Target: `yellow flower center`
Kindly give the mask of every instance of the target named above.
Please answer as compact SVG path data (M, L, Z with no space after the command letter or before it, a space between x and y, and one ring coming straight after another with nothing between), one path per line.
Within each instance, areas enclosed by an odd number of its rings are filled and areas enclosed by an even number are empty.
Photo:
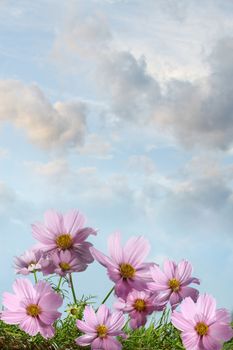
M36 304L32 304L28 306L27 307L26 309L27 315L34 317L37 317L41 312L41 308Z
M144 300L142 299L137 299L134 304L135 305L133 305L136 310L140 312L145 311L146 307L146 304Z
M124 263L120 265L120 272L121 276L125 279L134 277L136 271L130 264Z
M66 262L63 262L59 263L59 265L62 271L66 271L70 270L71 266Z
M180 288L180 284L179 280L178 280L174 278L172 279L170 279L168 283L169 287L171 288L173 292L178 292Z
M71 248L73 244L72 238L70 234L61 234L63 235L59 235L56 239L56 243L58 247L59 248L63 250L65 250Z
M108 330L108 328L104 325L99 325L96 330L97 330L98 337L102 338L106 337Z
M199 322L195 327L196 332L201 336L203 336L207 334L208 332L208 328L209 328L205 323L201 322Z

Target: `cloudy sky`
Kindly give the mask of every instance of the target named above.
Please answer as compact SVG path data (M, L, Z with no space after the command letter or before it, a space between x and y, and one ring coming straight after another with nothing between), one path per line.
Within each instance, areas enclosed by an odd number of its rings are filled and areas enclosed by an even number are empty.
M106 238L116 230L121 231L123 242L132 235L143 235L151 241L150 260L161 263L166 256L176 260L187 258L193 263L195 275L202 280L201 289L217 297L218 305L233 309L232 293L233 277L232 269L233 259L233 84L233 2L226 0L50 0L29 1L0 0L0 7L0 246L0 293L10 289L15 276L12 267L12 257L20 254L34 243L31 234L31 223L43 220L43 212L49 208L65 211L77 207L86 215L88 224L99 229L98 236L91 239L95 246L106 252ZM75 278L79 296L84 293L104 296L111 286L102 267L95 263Z

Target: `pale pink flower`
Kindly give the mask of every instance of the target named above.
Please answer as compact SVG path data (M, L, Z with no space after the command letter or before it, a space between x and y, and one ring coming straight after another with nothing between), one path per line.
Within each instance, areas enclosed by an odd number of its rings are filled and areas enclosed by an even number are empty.
M115 292L119 297L126 298L129 292L133 289L140 290L144 290L148 281L151 281L149 269L153 264L143 262L149 252L150 248L148 241L141 236L139 237L131 237L127 242L124 247L121 246L120 241L120 233L115 233L109 237L108 244L110 257L108 257L96 249L92 247L91 252L94 258L107 269L109 277L115 284Z
M40 250L35 250L31 249L33 250L28 250L23 254L21 256L17 257L14 258L14 262L15 272L18 274L27 275L34 272L35 271L41 271L44 259L44 254L45 253Z
M231 322L230 313L224 309L216 309L216 301L212 296L205 294L204 295L200 295L196 303L189 297L184 300L181 305L181 312L174 311L172 315L172 322L175 327L182 331L181 335L184 347L188 350L221 350L224 342L230 340L233 336L233 332L230 326L230 320Z
M33 235L40 243L38 247L46 252L63 251L68 250L73 252L77 254L77 257L81 263L86 264L93 262L93 258L90 252L90 247L93 245L85 240L91 234L96 235L96 231L93 229L88 227L84 227L85 218L79 211L73 210L63 215L53 210L50 210L45 213L45 223L36 223L32 225L32 229Z
M55 293L47 282L39 281L34 287L28 279L17 279L12 286L15 294L7 293L3 293L3 304L6 309L2 312L1 319L9 324L16 324L27 333L33 336L39 333L46 338L51 338L54 334L54 329L52 325L56 319L58 319L62 314L56 310L62 305L62 298L59 294Z
M67 250L60 250L62 251L57 251L50 255L50 262L47 267L43 267L43 274L46 275L50 274L55 273L61 276L64 276L69 273L75 272L79 272L83 271L87 268L87 264L81 263L77 258L77 254L71 251Z
M133 330L137 328L145 325L147 321L147 316L152 314L155 311L162 311L167 303L160 300L158 295L153 294L148 291L140 291L132 290L128 295L126 301L122 298L118 298L118 299L114 304L115 309L122 311L129 314L130 318L130 325Z
M192 283L200 284L199 278L191 277L192 271L192 265L188 261L184 260L180 261L177 265L174 261L165 260L163 267L163 271L157 266L151 267L151 274L153 282L148 283L148 287L151 291L158 292L162 293L164 300L170 301L173 310L184 298L190 296L195 302L199 294L198 290L194 288L187 286Z
M51 338L55 333L53 326L54 321L60 317L61 313L56 310L62 305L62 297L53 291L50 285L46 282L40 280L34 287L28 279L17 279L12 286L15 294L7 293L3 293L3 304L6 309L2 312L1 319L8 324L14 324L19 325L20 328L30 335L33 336L39 332L44 338Z
M99 308L96 314L91 306L86 306L84 312L84 321L77 320L77 327L86 334L76 339L77 344L81 346L86 346L91 345L91 350L121 350L122 346L120 342L116 338L116 336L121 336L126 337L122 330L124 323L124 317L122 312L117 312L111 313L109 309L103 304Z

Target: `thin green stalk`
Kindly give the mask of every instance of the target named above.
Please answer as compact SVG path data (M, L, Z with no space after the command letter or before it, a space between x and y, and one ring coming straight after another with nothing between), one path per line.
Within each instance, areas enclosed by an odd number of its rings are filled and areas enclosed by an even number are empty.
M62 275L59 280L58 285L56 289L59 291L60 289L61 284L62 280Z
M37 277L36 270L33 271L35 283L36 285L38 281Z
M114 290L115 287L113 286L112 288L106 296L101 303L102 304L104 304L110 296Z
M72 276L70 273L70 284L73 297L75 305L76 303L77 305L77 300L74 287L73 282Z

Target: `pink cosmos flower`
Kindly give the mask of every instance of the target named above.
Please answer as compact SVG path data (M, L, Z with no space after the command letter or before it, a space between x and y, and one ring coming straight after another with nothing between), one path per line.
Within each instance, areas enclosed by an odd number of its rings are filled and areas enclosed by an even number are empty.
M76 256L72 251L66 250L60 250L62 251L57 251L53 253L50 257L50 262L48 266L43 268L43 274L46 275L50 274L55 273L61 276L64 276L69 273L76 272L84 271L87 267L87 264L80 263Z
M77 344L81 346L85 346L90 345L92 350L121 350L122 346L119 341L114 337L121 336L125 337L125 335L122 330L121 330L124 324L124 317L122 312L118 312L110 313L109 309L103 304L98 309L96 314L91 306L86 306L84 312L84 317L85 321L77 320L77 327L83 332L87 334L83 335L76 339Z
M45 213L45 224L40 223L36 223L32 225L32 229L33 235L40 243L39 248L46 252L63 251L68 250L76 253L78 258L81 263L87 264L93 262L93 258L90 252L91 243L85 241L87 237L91 234L96 235L96 231L94 229L87 227L83 227L85 220L84 216L77 210L73 210L63 215L53 210L50 210Z
M15 271L17 274L27 275L33 272L34 271L41 271L44 259L44 253L39 250L35 250L31 249L33 250L28 250L23 254L19 257L15 257L14 259Z
M28 279L17 279L12 286L15 294L7 293L3 293L3 304L7 309L2 312L1 319L8 324L14 324L19 325L20 328L30 335L33 336L39 332L43 337L48 338L52 337L55 331L52 325L56 319L58 319L62 314L56 310L62 305L62 298L59 294L55 293L47 282L39 281L34 287Z
M126 298L129 292L133 289L140 290L145 290L147 282L151 281L149 269L153 264L143 262L150 249L148 241L141 236L139 237L131 237L127 242L123 248L120 243L120 233L115 233L109 237L108 242L110 257L108 257L96 249L92 247L91 252L94 258L107 269L108 274L110 278L115 284L115 292L119 297Z
M198 290L194 288L187 286L192 283L201 284L198 278L191 277L192 271L192 265L188 261L184 260L180 261L177 265L174 261L165 260L163 268L164 272L157 266L151 267L151 273L153 281L154 282L148 283L148 288L152 291L157 292L161 292L165 300L170 301L172 309L175 309L180 302L186 297L190 296L195 302L199 294Z
M125 313L129 313L130 319L130 325L132 329L135 329L142 326L146 324L147 320L147 316L151 314L155 311L162 311L166 305L166 301L161 301L158 296L148 291L138 291L134 290L128 294L126 301L122 298L118 298L114 305L115 309L122 311Z
M212 296L205 294L204 295L200 295L196 303L189 297L184 300L181 305L181 312L174 311L172 315L172 322L175 327L182 331L182 339L184 347L188 350L221 350L223 342L230 340L233 336L233 332L230 326L230 313L224 309L216 309L216 301Z

